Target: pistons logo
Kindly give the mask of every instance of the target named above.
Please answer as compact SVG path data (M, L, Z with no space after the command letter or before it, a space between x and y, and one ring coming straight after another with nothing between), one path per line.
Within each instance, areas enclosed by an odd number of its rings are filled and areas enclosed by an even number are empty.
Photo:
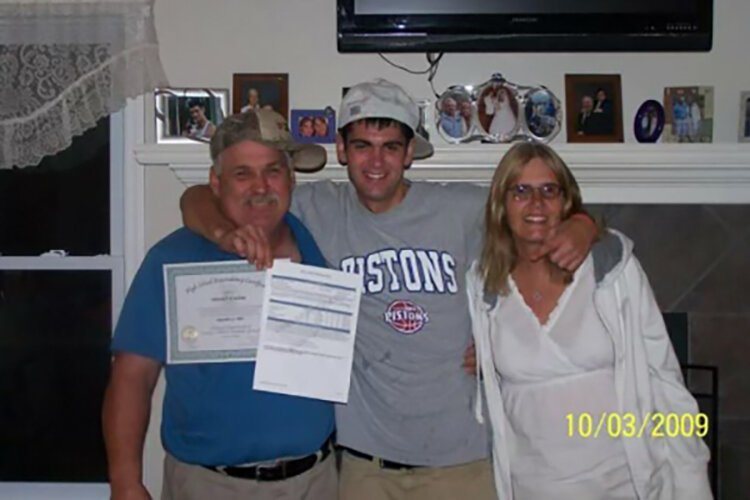
M429 320L428 315L422 307L407 300L396 300L389 305L384 314L384 321L397 331L405 335L410 335L418 333Z

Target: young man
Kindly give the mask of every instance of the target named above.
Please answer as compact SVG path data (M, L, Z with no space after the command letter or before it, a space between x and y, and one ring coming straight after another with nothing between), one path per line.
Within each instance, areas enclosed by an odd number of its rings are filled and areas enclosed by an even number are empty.
M487 195L486 189L471 185L410 182L403 175L414 159L428 158L433 152L432 146L415 132L419 122L419 109L411 97L398 86L383 79L352 86L344 98L339 113L340 127L336 145L339 162L347 166L350 183L317 182L298 187L292 207L314 234L330 266L362 275L365 294L361 302L351 388L348 404L336 406L337 440L344 449L340 480L340 499L495 499L489 459L488 430L476 422L473 412L476 389L475 379L464 371L460 358L471 342L470 320L465 289L465 272L479 249L482 211ZM265 244L253 237L254 228L236 228L221 218L206 187L191 188L182 199L186 224L218 240L223 247L264 265L270 265L271 258ZM591 222L576 220L551 241L550 259L563 267L575 267L583 260L596 233Z
M161 434L166 453L162 499L171 500L228 500L238 498L328 500L336 496L337 480L330 439L335 425L332 403L252 390L254 362L166 364L166 387ZM149 251L128 292L113 339L114 362L103 408L104 430L113 500L151 498L142 483L142 452L153 390L166 358L166 340L163 265L169 263L233 260L236 256L183 227L160 241ZM228 117L219 127L211 142L212 167L209 184L223 216L238 226L252 225L274 256L321 266L325 263L314 240L302 223L288 212L294 181L293 168L320 168L326 161L325 149L315 145L300 146L292 143L281 116L274 112L261 110Z
M211 139L216 129L215 125L206 117L204 104L200 101L196 100L192 100L188 103L192 124L184 131L184 135L192 139L201 140L206 142Z

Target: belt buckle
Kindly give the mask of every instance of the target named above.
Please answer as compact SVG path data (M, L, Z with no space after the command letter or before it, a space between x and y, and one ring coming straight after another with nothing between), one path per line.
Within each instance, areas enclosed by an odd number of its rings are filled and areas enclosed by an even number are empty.
M262 481L274 481L286 479L287 475L287 464L286 460L270 466L257 466L256 471L256 479Z

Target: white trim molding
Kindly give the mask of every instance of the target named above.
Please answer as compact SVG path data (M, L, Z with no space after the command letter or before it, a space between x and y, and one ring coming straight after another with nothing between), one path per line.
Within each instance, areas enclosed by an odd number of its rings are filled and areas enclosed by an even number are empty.
M137 151L144 147L144 133L145 113L144 108L146 99L142 96L129 101L124 111L125 122L123 128L124 136L123 141L125 153L123 178L125 191L124 208L125 217L123 222L125 231L124 243L125 269L126 284L129 285L137 270L145 254L145 165L139 162L132 152Z
M585 203L724 204L750 204L750 144L561 144L554 147L572 169L581 187ZM406 174L411 179L444 182L463 182L488 183L499 159L509 146L480 144L437 147L435 155L427 160L416 162ZM145 167L169 167L179 180L187 186L207 182L210 162L207 144L149 144L137 147L135 153L137 162ZM314 174L298 174L297 179L301 182L323 179L346 181L346 169L335 162L335 148L328 144L329 166Z

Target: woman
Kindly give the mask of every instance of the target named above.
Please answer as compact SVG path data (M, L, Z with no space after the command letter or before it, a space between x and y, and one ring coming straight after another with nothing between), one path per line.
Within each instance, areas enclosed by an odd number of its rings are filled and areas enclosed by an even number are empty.
M612 111L612 107L611 102L608 98L606 92L603 88L598 88L595 94L595 101L593 111L595 113L601 113L607 115L611 115Z
M304 116L299 119L298 126L299 133L300 137L307 138L314 136L314 122L312 116Z
M545 239L561 222L583 209L579 188L569 169L552 149L542 144L522 143L512 146L495 171L485 214L486 234L481 258L472 265L467 277L477 357L488 404L493 436L493 459L499 499L612 500L618 499L701 500L711 498L707 475L708 449L698 437L651 438L648 432L627 438L615 430L602 432L595 438L577 424L581 415L591 415L595 426L602 415L614 415L622 421L628 412L640 419L649 414L698 414L697 404L684 386L679 367L646 276L632 253L632 242L612 232L571 276L554 267L540 252ZM479 402L476 418L483 419Z
M314 132L314 137L328 137L328 119L324 116L316 116L314 119L314 126L313 124Z
M691 142L700 142L701 134L702 113L701 108L696 97L692 102L690 106L691 130L690 132Z

